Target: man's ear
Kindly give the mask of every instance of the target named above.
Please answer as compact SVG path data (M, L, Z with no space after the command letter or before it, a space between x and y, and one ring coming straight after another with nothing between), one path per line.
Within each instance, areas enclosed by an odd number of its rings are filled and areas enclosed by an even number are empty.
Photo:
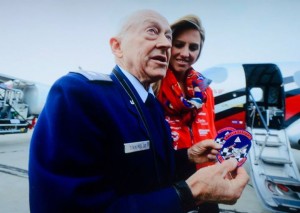
M121 48L120 41L116 38L114 37L110 39L110 45L112 52L116 57L121 58L123 54Z

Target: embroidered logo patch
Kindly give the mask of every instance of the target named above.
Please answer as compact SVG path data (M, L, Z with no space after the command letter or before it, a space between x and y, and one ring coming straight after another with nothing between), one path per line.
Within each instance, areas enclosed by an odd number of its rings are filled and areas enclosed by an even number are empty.
M247 159L247 155L250 149L251 145L252 136L248 131L242 130L233 130L224 136L222 141L224 142L219 154L217 154L217 158L219 162L222 162L230 158L235 158L238 162L238 166L240 166L244 164ZM224 132L221 134L225 134Z

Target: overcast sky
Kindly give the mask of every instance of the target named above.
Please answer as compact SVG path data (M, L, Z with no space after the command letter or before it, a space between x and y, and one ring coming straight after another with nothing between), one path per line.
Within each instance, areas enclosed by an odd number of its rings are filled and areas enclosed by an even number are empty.
M199 71L218 64L227 63L240 63L288 61L300 61L300 0L141 0L0 0L0 73L34 81L51 84L59 77L72 70L77 70L80 65L84 69L107 73L111 71L114 65L113 56L109 47L109 38L114 35L121 18L133 11L140 9L154 9L161 13L171 22L184 15L194 13L200 17L206 30L206 39L201 57L194 67Z

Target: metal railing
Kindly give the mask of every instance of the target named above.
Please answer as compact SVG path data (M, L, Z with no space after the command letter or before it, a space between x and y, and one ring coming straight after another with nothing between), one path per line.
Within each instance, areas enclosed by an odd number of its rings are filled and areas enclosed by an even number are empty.
M270 132L270 131L267 124L265 119L253 96L251 92L249 90L249 96L251 99L254 105L252 107L252 111L250 115L250 117L252 117L251 129L255 128L254 127L255 116L255 112L257 111L262 122L263 126L266 131L266 136L264 142L263 142L258 155L256 156L255 154L255 165L258 165L259 159L261 159L261 156L264 149L269 138Z

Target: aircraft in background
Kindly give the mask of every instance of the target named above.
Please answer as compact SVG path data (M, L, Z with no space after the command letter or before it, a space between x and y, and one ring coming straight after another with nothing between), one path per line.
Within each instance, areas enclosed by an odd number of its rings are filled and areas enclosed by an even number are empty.
M294 154L300 156L300 62L292 63L270 63L248 64L226 64L217 66L207 69L202 72L204 76L213 80L211 87L214 91L215 101L216 125L217 129L221 129L225 127L232 127L236 129L244 129L249 131L252 135L252 146L248 155L249 159L247 162L250 168L251 179L256 192L264 207L273 212L300 212L300 178L299 169L295 160Z
M7 134L26 133L29 129L34 127L36 120L44 105L50 88L49 86L39 83L32 82L13 77L8 75L0 74L0 134Z

